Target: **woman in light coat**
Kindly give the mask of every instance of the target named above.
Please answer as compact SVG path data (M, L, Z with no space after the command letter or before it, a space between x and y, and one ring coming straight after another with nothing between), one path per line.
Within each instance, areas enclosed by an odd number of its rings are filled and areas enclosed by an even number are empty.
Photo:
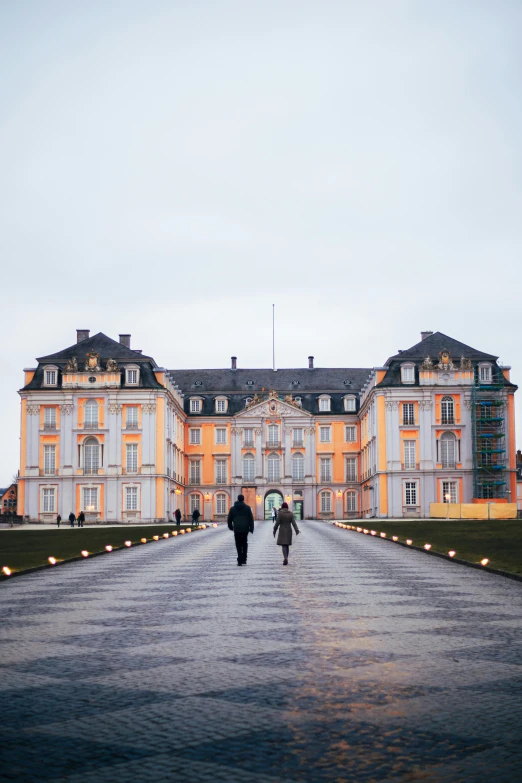
M273 532L274 538L279 527L279 532L276 544L282 547L284 560L282 565L288 565L289 549L292 543L292 526L297 536L300 532L295 521L293 513L288 509L288 505L285 501L279 510Z

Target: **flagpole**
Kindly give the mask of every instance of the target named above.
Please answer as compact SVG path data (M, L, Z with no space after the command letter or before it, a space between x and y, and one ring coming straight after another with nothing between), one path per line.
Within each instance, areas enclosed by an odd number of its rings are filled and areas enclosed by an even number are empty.
M273 352L273 369L275 372L275 304L272 305L273 311L273 319L272 317L273 325L273 346L272 344Z

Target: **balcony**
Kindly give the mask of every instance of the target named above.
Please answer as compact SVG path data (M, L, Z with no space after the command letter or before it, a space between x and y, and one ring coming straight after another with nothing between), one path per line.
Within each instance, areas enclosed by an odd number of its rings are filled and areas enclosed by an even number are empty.
M228 483L226 477L217 477L216 480L216 485L224 485Z
M244 440L243 443L243 448L253 448L255 445L254 440Z
M198 476L197 478L194 478L190 477L188 482L190 486L200 486L201 484L201 480Z
M282 443L278 440L268 440L267 443L267 448L276 449L280 448Z
M139 427L138 422L126 422L125 429L128 430L137 430Z
M83 467L83 474L86 475L98 475L99 471L99 467L87 468Z
M49 431L54 431L57 429L56 422L44 422L44 430Z
M304 441L302 440L294 440L293 443L293 447L296 448L304 448Z
M99 429L99 425L98 421L94 422L85 422L84 425L84 429L87 430L95 430Z
M53 468L54 469L49 469L43 468L45 469L40 469L39 474L39 475L44 476L54 476L58 475L58 473L57 469Z

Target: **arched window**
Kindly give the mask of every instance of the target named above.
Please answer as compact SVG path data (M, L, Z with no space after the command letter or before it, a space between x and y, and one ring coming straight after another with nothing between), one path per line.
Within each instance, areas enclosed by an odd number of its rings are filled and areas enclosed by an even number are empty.
M248 453L243 456L243 480L250 482L254 481L255 475L255 459L252 454Z
M84 474L93 474L97 475L100 467L100 445L97 439L93 437L89 437L84 442L83 448L84 452L83 459Z
M321 513L328 513L332 511L331 493L328 491L324 491L320 493L320 497Z
M98 402L95 400L88 400L85 404L85 415L84 424L85 428L90 429L94 429L98 428Z
M457 441L454 433L446 432L440 437L440 461L443 468L455 468L456 464Z
M346 493L346 510L348 513L353 512L357 512L357 493L354 491L350 491Z
M215 495L216 508L216 515L224 515L228 513L228 505L227 501L228 497L225 493L219 493Z
M304 458L302 453L297 452L292 455L292 477L294 481L300 481L304 480Z
M278 454L270 454L267 459L268 475L267 474L268 481L280 481L280 458Z
M450 396L443 396L441 403L441 424L454 424L454 399Z

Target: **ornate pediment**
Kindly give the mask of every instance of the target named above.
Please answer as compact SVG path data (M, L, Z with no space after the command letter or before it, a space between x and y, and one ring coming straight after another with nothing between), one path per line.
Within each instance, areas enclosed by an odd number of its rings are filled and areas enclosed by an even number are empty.
M237 414L235 418L258 417L265 418L270 417L283 418L303 416L311 418L311 414L307 411L302 409L298 404L290 400L291 394L281 400L275 391L271 391L268 396L268 399L261 399L260 395L256 395L248 407Z

